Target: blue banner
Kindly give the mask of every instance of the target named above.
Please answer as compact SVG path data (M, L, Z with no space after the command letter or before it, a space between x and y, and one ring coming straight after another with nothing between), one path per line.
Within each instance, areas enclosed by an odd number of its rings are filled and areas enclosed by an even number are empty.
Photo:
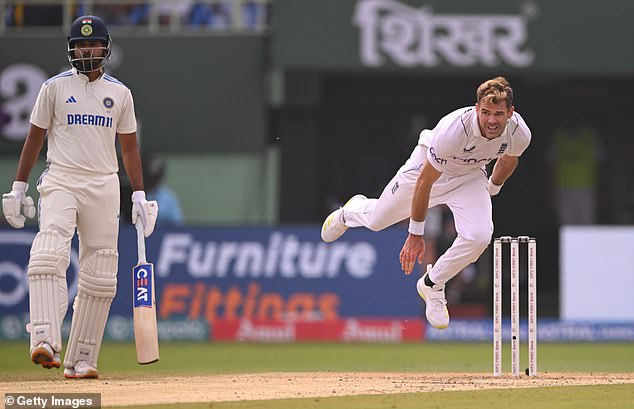
M543 342L630 342L634 341L634 322L596 322L562 321L554 319L540 319L537 328L538 341ZM474 342L479 341L493 342L493 320L452 320L448 328L439 330L427 325L426 334L426 341L439 341ZM511 336L511 327L510 322L504 322L502 329L504 342L510 342ZM522 343L528 339L528 326L526 321L520 321L520 338Z
M146 242L148 263L154 263L158 317L162 320L204 320L212 324L216 319L229 320L247 318L264 320L287 319L319 320L346 317L420 317L422 302L416 292L415 283L420 274L403 275L397 257L407 234L404 229L395 228L376 233L363 229L351 229L338 241L328 244L320 241L320 225L272 228L187 228L157 229ZM1 229L0 234L0 319L9 315L14 318L28 313L28 285L26 274L30 247L36 231ZM131 317L133 302L133 267L137 264L136 235L131 226L122 226L119 243L118 292L111 309L111 315ZM71 252L71 263L67 275L70 305L76 293L78 265L77 239Z

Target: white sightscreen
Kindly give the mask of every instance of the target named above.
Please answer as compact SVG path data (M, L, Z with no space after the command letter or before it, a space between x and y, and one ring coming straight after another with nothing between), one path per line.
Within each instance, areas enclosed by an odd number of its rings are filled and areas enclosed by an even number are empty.
M568 320L618 321L634 321L634 227L576 226L563 226L560 231L560 309L561 319Z

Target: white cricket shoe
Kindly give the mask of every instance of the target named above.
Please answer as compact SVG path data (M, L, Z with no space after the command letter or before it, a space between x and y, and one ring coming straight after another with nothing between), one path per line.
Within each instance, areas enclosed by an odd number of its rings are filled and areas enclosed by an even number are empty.
M332 212L325 220L322 226L321 235L322 240L328 243L336 240L347 231L348 227L345 225L344 210L352 201L359 199L367 199L366 196L358 194L354 196L346 202L344 206Z
M64 373L64 377L70 379L98 379L98 374L97 370L85 361L79 361L75 363L74 367L69 368L65 368Z
M449 314L446 306L447 302L445 296L444 285L440 290L435 290L431 287L425 284L425 279L428 275L431 268L431 264L427 266L427 271L417 282L417 291L426 304L426 317L429 323L434 327L440 329L448 328L449 322Z
M36 347L31 350L31 360L35 365L40 365L44 368L48 369L55 368L59 368L61 364L60 357L60 353L53 351L52 347L48 343L44 342L40 342Z

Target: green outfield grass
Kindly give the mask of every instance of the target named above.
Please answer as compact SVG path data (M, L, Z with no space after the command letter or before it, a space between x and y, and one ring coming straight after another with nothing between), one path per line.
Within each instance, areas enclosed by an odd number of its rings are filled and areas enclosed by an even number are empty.
M99 366L100 373L105 377L158 377L170 375L193 375L225 373L340 371L367 372L468 372L490 374L492 367L492 347L490 343L340 344L319 343L269 344L210 343L167 343L161 345L161 362L143 367L136 364L133 343L106 343L102 348ZM634 408L634 384L621 385L553 387L536 389L496 390L469 392L439 392L429 393L279 400L263 402L213 402L213 408L328 408L447 408L558 408ZM538 352L539 372L634 373L634 343L579 343L575 344L541 343ZM37 369L28 359L28 342L0 343L0 381L36 380L60 380L61 371ZM510 347L505 345L505 371L509 371ZM185 408L210 408L210 404L178 405ZM525 349L522 353L522 368L527 366ZM159 406L144 406L144 408L167 408L171 405Z
M286 344L198 343L161 343L161 361L147 366L136 365L134 345L126 343L106 343L102 346L99 366L100 372L114 376L135 373L156 376L172 374L240 373L283 371L396 371L419 372L472 372L489 373L492 369L492 345L488 343L435 343L379 344L302 343ZM553 372L634 372L634 343L541 343L538 348L538 366L540 371ZM28 341L17 343L0 343L0 356L1 380L16 380L41 379L48 371L37 370L28 358ZM505 345L504 354L505 371L510 370L510 346ZM527 367L526 352L522 349L522 368Z

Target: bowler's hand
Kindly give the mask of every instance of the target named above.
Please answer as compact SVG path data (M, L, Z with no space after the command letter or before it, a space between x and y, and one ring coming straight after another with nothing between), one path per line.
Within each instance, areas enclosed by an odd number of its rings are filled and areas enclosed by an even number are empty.
M28 183L20 181L14 181L11 192L2 195L2 205L4 217L11 226L15 228L23 228L25 223L26 217L31 218L35 217L36 211L32 197L26 195L26 191L28 190Z
M400 259L401 267L405 274L408 275L413 271L415 264L418 260L419 265L423 263L423 259L425 252L425 243L422 235L414 235L410 233L407 238L400 253Z
M153 232L158 215L158 203L155 201L147 201L145 195L145 191L134 191L132 195L132 223L135 224L139 223L143 226L144 236L149 237Z

